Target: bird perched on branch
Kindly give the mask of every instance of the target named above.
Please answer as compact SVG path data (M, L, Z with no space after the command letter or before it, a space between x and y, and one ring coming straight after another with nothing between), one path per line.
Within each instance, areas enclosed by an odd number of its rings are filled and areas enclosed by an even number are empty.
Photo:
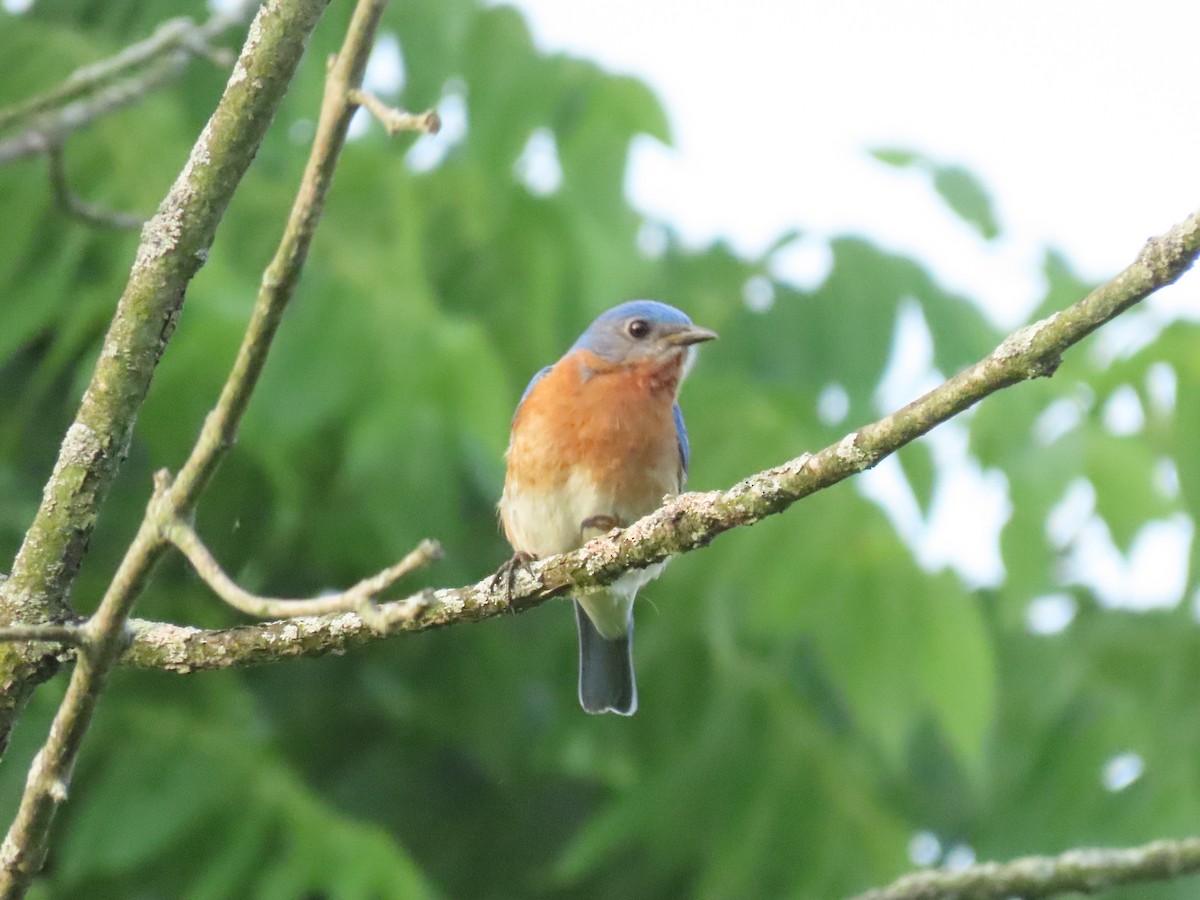
M695 344L717 338L716 332L694 325L685 313L660 302L640 300L624 303L600 315L557 363L538 372L529 384L514 415L507 454L507 471L499 512L506 537L516 553L510 565L576 549L594 536L629 524L658 508L664 497L684 489L689 463L689 443L676 396L695 354ZM637 698L632 662L633 602L640 587L660 573L665 562L625 573L609 587L576 595L575 602L580 651L579 699L588 713L614 712L629 716L636 710Z

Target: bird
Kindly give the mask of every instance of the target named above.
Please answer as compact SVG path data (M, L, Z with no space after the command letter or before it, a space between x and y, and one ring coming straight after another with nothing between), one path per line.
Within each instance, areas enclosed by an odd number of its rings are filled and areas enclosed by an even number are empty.
M690 449L677 394L694 360L697 344L718 338L717 332L694 324L684 312L656 300L631 300L600 314L558 361L534 374L514 413L506 457L506 474L498 511L504 533L514 552L508 571L531 560L576 549L595 536L627 526L660 506L665 496L680 493L687 483ZM579 643L579 701L585 712L633 715L638 705L632 653L634 599L640 587L660 574L666 561L625 573L608 587L575 593L574 600Z

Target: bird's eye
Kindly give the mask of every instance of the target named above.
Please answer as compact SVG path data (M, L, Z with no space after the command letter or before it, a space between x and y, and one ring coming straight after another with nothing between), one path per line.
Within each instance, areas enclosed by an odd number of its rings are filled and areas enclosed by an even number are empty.
M639 318L635 318L628 323L626 328L629 335L635 339L641 340L647 337L651 330L651 325L647 320Z

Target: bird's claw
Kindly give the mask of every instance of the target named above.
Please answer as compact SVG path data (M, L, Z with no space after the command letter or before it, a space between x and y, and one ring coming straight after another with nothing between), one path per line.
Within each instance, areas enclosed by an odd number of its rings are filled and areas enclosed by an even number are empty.
M512 602L515 581L518 571L522 569L528 569L530 563L537 559L534 555L520 551L517 551L495 571L489 583L489 588L494 589L500 584L504 584L504 599L514 613L516 609L512 609Z

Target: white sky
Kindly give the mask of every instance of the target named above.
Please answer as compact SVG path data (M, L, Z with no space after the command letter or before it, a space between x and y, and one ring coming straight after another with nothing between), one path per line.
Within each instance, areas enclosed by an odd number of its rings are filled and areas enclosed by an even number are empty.
M945 283L983 297L1002 325L1021 321L1038 288L1029 271L1044 243L1061 246L1086 275L1105 278L1132 260L1146 237L1163 230L1200 206L1200 101L1196 94L1196 61L1200 38L1200 5L1190 0L1053 0L980 3L945 0L848 0L844 2L613 0L518 0L541 48L582 54L615 71L642 76L663 99L676 136L674 150L647 141L634 152L630 196L642 211L671 222L696 241L725 235L742 251L757 252L788 227L821 235L857 232L931 262ZM947 215L918 178L900 177L866 157L867 147L904 145L970 168L993 190L1008 237L997 248L985 248Z

